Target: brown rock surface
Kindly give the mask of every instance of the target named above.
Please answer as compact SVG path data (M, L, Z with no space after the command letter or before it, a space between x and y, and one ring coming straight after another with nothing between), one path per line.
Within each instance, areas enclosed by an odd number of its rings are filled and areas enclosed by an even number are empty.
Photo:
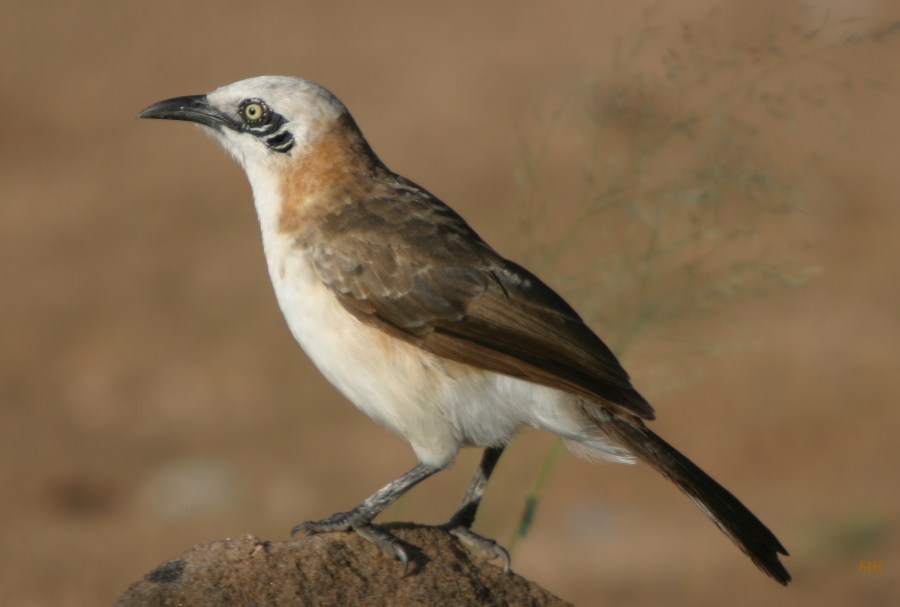
M184 554L157 567L133 585L113 603L113 607L180 605L195 607L228 605L238 607L256 605L297 607L306 605L350 607L360 605L433 606L559 606L570 605L515 573L506 574L499 568L469 554L453 536L437 528L396 524L387 526L412 548L409 574L402 578L400 562L390 560L377 548L354 533L328 533L282 542L266 542L252 536L197 545Z

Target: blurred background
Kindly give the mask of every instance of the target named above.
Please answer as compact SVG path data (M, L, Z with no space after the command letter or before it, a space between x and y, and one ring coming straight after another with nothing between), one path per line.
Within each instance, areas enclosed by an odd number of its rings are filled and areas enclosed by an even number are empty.
M580 215L573 205L593 177L582 170L585 150L598 150L614 175L616 151L640 148L642 115L689 116L682 106L723 99L752 142L801 210L783 220L753 224L758 243L781 243L800 269L802 288L754 287L748 297L723 298L712 321L696 313L675 324L704 344L729 344L661 372L655 354L680 355L649 338L623 355L637 388L651 397L659 417L652 427L742 499L783 540L794 581L786 590L766 578L679 492L645 466L593 464L564 453L545 482L530 532L516 542L513 569L577 605L900 605L900 415L896 396L900 389L900 204L900 40L889 32L900 11L891 0L787 2L464 2L433 4L410 2L6 2L0 25L0 572L0 604L30 607L106 605L148 570L201 542L249 534L282 541L295 523L347 509L415 463L408 445L356 411L318 374L288 333L269 285L248 184L240 168L215 144L186 124L132 121L139 109L164 98L199 93L260 73L298 75L325 85L346 103L384 163L452 204L499 251L534 266L602 328L605 317L592 306L604 291L587 293L561 277L572 263L547 264L547 243ZM527 431L510 447L493 478L475 529L509 545L525 500L553 448L553 438ZM450 469L427 481L384 517L441 523L455 510L480 454L469 450ZM586 146L582 121L554 117L589 80L614 104L601 147ZM802 98L792 111L765 97L755 113L727 97L735 81L742 100L759 99L754 72ZM703 60L729 56L739 39L744 60L706 80ZM693 32L708 30L721 46L694 53ZM688 73L698 88L681 99L673 75ZM543 237L532 229L549 207L552 218ZM652 166L678 166L674 147ZM860 571L860 562L881 561L882 571ZM600 271L585 283L606 284Z

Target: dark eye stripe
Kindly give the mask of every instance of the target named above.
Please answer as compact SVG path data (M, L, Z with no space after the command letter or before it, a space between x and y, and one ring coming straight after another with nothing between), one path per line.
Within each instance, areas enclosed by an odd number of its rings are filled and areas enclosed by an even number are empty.
M266 144L275 151L285 153L289 151L294 146L294 139L290 132L285 130L277 134L266 139Z
M290 132L282 128L288 121L281 115L273 111L261 99L248 99L240 106L239 111L243 119L242 130L263 140L266 145L275 152L286 153L294 146L294 138ZM258 120L247 121L243 113L245 107L250 104L260 104L263 113Z
M287 121L279 114L268 111L261 121L255 124L248 124L245 128L246 131L258 136L267 136L272 134L279 130Z

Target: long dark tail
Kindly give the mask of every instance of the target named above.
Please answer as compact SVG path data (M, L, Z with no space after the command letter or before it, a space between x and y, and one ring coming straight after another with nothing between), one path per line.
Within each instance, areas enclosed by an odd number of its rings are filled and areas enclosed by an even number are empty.
M784 586L792 579L776 554L789 554L771 531L736 498L687 458L650 430L614 417L598 424L605 433L628 449L674 483L697 504L700 509L762 570Z

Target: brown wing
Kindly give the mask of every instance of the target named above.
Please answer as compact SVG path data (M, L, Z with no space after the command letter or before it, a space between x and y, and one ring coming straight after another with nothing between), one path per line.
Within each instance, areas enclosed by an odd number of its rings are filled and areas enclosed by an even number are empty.
M557 294L527 270L499 256L449 207L409 182L399 179L380 196L350 203L325 218L316 226L316 234L307 240L318 275L333 290L343 306L362 321L435 354L464 364L528 380L601 402L617 411L652 420L653 408L632 388L628 375L605 344L586 326L576 312Z

